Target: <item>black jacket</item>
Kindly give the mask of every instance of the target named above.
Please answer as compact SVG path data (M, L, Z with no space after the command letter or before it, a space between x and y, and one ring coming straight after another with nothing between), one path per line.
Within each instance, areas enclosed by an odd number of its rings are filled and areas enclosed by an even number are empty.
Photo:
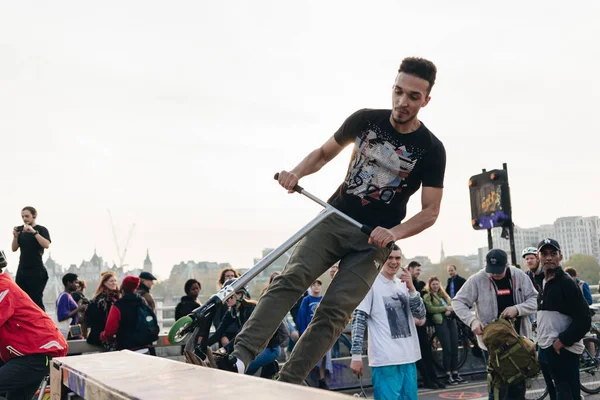
M466 281L465 279L457 274L454 278L454 295L456 295ZM445 289L449 296L450 296L450 283L452 280L452 278L448 278L447 283L447 285Z
M191 313L195 309L202 305L191 297L186 295L186 296L181 297L181 301L177 305L175 311L175 321Z
M587 303L581 291L575 282L571 279L569 275L564 273L563 269L559 268L555 274L554 278L546 282L542 292L538 293L538 312L543 311L555 311L571 317L572 321L569 327L558 335L560 340L565 346L570 346L582 339L590 329L591 323L591 314Z
M113 306L119 309L121 316L117 333L116 334L117 350L128 349L132 350L145 347L150 347L153 343L140 343L136 335L136 328L138 312L138 309L147 305L144 300L140 295L132 293L125 293L120 299L115 302Z
M245 323L250 317L256 306L252 305L248 307L243 307L238 310L228 310L224 315L215 332L208 338L207 345L209 346L220 341L221 337L225 335L226 332L229 332L229 328L235 327L236 331L233 337L237 335Z
M100 333L105 330L106 323L110 309L118 299L118 292L108 294L102 293L92 299L85 313L85 318L90 330L90 331L87 337L87 343L100 346L102 342L100 339Z
M420 294L420 295L422 299L427 292L425 290L426 283L425 282L413 279L413 284L417 292L418 291Z
M225 318L228 312L228 305L221 303L216 306L212 322L216 331L218 329L221 323ZM241 328L237 322L235 322L228 325L228 326L223 333L223 335L231 338L235 337Z

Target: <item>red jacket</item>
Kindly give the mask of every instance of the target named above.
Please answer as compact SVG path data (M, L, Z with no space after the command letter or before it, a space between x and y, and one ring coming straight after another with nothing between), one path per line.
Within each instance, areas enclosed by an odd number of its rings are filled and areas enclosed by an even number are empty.
M12 358L25 355L42 354L52 357L67 356L68 346L66 341L55 324L47 314L39 308L19 286L13 282L9 275L5 273L0 273L0 358L5 362Z
M138 308L143 305L147 305L143 297L133 293L125 293L121 299L117 300L110 309L107 319L104 331L100 335L101 340L106 341L112 341L116 336L116 344L118 350L126 349L133 350L141 349L151 347L151 343L143 345L133 345L138 342L135 340L138 333L135 331Z

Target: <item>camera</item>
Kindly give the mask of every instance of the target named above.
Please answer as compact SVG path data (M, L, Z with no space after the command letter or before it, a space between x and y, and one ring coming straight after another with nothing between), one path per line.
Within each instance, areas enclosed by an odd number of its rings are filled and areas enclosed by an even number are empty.
M70 328L70 332L71 336L79 336L82 334L81 325L77 324L78 325L72 325Z

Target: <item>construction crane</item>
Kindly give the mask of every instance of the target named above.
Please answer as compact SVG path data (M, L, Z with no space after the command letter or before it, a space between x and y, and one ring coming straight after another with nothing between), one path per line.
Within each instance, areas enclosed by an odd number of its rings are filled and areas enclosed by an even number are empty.
M109 217L112 229L113 236L119 262L118 267L123 268L121 267L128 266L124 262L127 252L128 247L132 237L135 227L135 223L133 223L129 231L123 252L121 252L119 244L117 237L115 226L110 209L108 211Z

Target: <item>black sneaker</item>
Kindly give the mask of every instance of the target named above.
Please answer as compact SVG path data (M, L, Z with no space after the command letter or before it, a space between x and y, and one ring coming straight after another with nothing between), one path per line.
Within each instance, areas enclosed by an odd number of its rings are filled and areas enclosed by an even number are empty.
M444 389L446 388L446 384L441 381L437 381L436 383L439 388L440 389Z
M465 381L458 373L456 374L452 374L452 379L459 384L464 383L466 383L466 379Z
M320 379L318 382L318 388L326 390L329 390L329 387L324 379Z
M438 384L435 382L428 382L424 384L424 387L428 389L436 390L440 388Z
M451 375L448 375L445 382L446 385L458 385L458 382L453 379Z
M218 352L214 352L214 358L218 369L233 372L238 372L243 373L243 371L238 371L237 364L237 357L231 355L223 354Z

